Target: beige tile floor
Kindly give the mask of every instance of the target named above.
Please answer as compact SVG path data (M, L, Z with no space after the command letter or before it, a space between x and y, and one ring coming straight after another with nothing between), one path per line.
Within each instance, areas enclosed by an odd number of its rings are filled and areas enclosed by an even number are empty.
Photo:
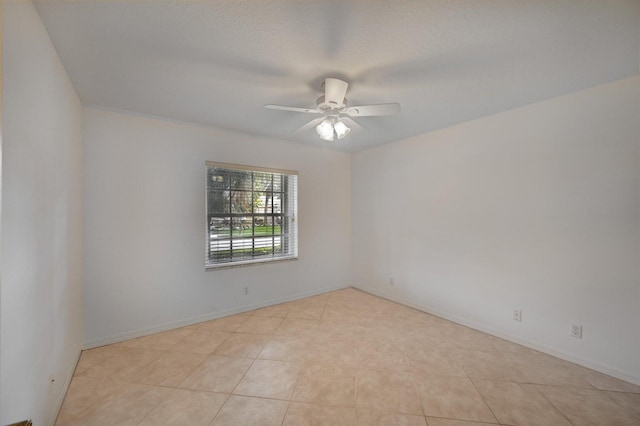
M350 288L82 352L56 425L212 425L296 425L394 425L467 426L493 424L518 425L640 425L640 387L354 289Z

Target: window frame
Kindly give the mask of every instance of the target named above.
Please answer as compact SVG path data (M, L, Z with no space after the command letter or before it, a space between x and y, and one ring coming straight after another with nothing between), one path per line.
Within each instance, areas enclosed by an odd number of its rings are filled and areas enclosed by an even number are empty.
M298 171L210 161L205 161L205 168L205 269L209 270L291 260L298 260ZM218 168L230 172L238 171L251 172L251 189L244 189L232 188L232 182L227 188L217 189L222 192L229 191L229 211L220 213L210 213L210 181L210 172L211 168ZM241 240L246 244L246 239L251 241L252 256L255 256L256 240L264 236L255 234L256 218L271 218L271 234L267 238L272 238L272 248L271 255L233 260L233 242ZM255 193L265 192L265 201L270 200L266 194L271 193L271 213L266 213L267 205L264 212L256 212L252 203L251 213L233 211L232 194L238 192L245 192L250 193L253 199ZM254 184L255 173L269 174L273 185L274 174L283 176L283 187L277 192L281 197L279 213L274 212L275 203L274 199L276 192L270 191L256 191ZM230 257L228 261L221 261L215 262L211 257L213 241L220 242L229 241ZM212 238L212 221L215 217L229 219L229 238ZM235 235L234 219L251 217L251 236ZM280 244L287 247L288 253L275 254L275 240L279 236ZM280 232L276 234L276 218L280 218ZM245 228L241 227L240 234L244 233Z

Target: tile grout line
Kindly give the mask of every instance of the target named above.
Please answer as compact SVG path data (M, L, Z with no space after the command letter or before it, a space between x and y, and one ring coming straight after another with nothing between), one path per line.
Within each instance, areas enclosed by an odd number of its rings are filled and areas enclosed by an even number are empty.
M251 367L255 362L257 358L253 358L253 360L251 364L247 369L234 388L227 396L227 397L214 416L209 424L209 426L211 426L215 420L217 416L228 401L235 390L239 384L244 378ZM244 323L239 325L236 328L237 331ZM236 331L230 333L233 334L241 334ZM228 338L232 336L229 336L225 341L229 339ZM236 357L232 357L230 358L234 358ZM259 352L258 355L256 356L259 356ZM237 357L240 358L242 357Z
M320 316L319 320L322 320L324 316L329 299L330 295L329 297L327 297L324 303L322 313Z
M202 392L202 390L188 389L184 388L180 388L180 385L210 357L216 349L224 343L228 338L236 332L229 332L229 335L224 338L212 351L204 356L203 360L198 363L191 369L188 372L175 386L165 386L168 388L173 389L169 395L173 394L177 390L181 390L198 391ZM156 408L162 403L164 399L161 399L152 409L148 411L138 424L142 423L149 415ZM214 420L218 413L229 398L230 394L228 394L226 399L220 406L216 412L213 416L211 422ZM181 353L178 351L171 351L167 350L167 352L172 353ZM184 339L180 339L175 345L177 345ZM155 385L161 387L161 385ZM185 338L189 336L184 336Z
M180 388L180 385L192 374L202 365L204 364L206 360L213 356L213 352L225 342L233 333L232 331L229 336L222 341L213 351L205 356L203 360L199 363L191 370L187 373L184 377L175 387L177 389L187 389L185 388Z
M213 425L214 422L217 416L225 405L229 399L231 395L231 393L229 393L222 404L220 406L214 415L209 423L209 426Z
M139 425L148 417L150 413L162 403L165 398L159 398L158 402L145 414L139 422L137 422L137 425ZM167 396L168 396L174 393L175 389L176 388L171 388L174 390L171 390Z
M253 360L251 364L247 369L234 388L229 395L227 399L220 409L220 411L226 402L227 402L231 395L243 397L254 398L259 398L278 401L285 401L281 399L253 396L236 394L234 393L237 388L244 379L248 372L258 359L263 360L258 358L266 346L273 338L276 335L274 334L269 335L269 339L261 349ZM293 394L293 392L287 401L287 408L283 417L281 424L282 425L285 419L288 412L289 407ZM269 360L265 360L268 361L283 362L285 361ZM296 386L297 384L297 378L299 375L299 371L296 380ZM284 318L282 318L281 325L283 321L284 323ZM212 421L211 425L215 419L215 416ZM294 389L295 392L295 386Z
M486 406L494 417L494 420L495 418L497 424L501 423L496 415L494 411L487 402L486 399L478 389L476 385L473 380L469 376L468 380L472 383L472 385L478 394L482 399ZM467 373L465 369L465 373Z
M299 382L299 380L302 370L306 364L306 360L301 363L302 365L296 376L296 381L294 385L293 390L289 398L286 410L281 423L281 426L283 425L287 415L290 407L293 402L293 398Z
M425 423L429 424L428 423L426 418L426 414L423 402L422 403L422 398L418 389L414 375L415 374L409 373L410 374L410 378L413 385L414 390L420 402L421 407L423 415L425 419ZM407 356L406 351L406 349L405 344L401 344L402 348L403 355L407 364L407 367L410 367L408 354Z
M542 392L538 389L536 384L532 384L533 387L535 391L539 394L548 402L567 420L570 425L574 425L574 424L568 416L558 407Z

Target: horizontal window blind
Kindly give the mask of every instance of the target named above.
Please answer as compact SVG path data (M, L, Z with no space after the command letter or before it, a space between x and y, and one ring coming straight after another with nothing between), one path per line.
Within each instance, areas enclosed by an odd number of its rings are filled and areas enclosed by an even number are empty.
M207 268L294 258L298 256L297 215L297 194L298 176L296 171L220 163L206 162L206 188L207 228L205 264Z

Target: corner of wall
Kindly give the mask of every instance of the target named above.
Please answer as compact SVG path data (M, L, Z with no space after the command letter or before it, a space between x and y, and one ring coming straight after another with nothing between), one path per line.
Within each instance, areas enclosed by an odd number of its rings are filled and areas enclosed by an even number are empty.
M5 2L2 6L2 54L5 60L1 75L3 88L2 165L2 279L0 317L0 369L2 376L0 383L0 425L31 418L36 424L48 425L53 424L77 362L82 342L82 165L81 102L56 52L52 42L32 2Z

